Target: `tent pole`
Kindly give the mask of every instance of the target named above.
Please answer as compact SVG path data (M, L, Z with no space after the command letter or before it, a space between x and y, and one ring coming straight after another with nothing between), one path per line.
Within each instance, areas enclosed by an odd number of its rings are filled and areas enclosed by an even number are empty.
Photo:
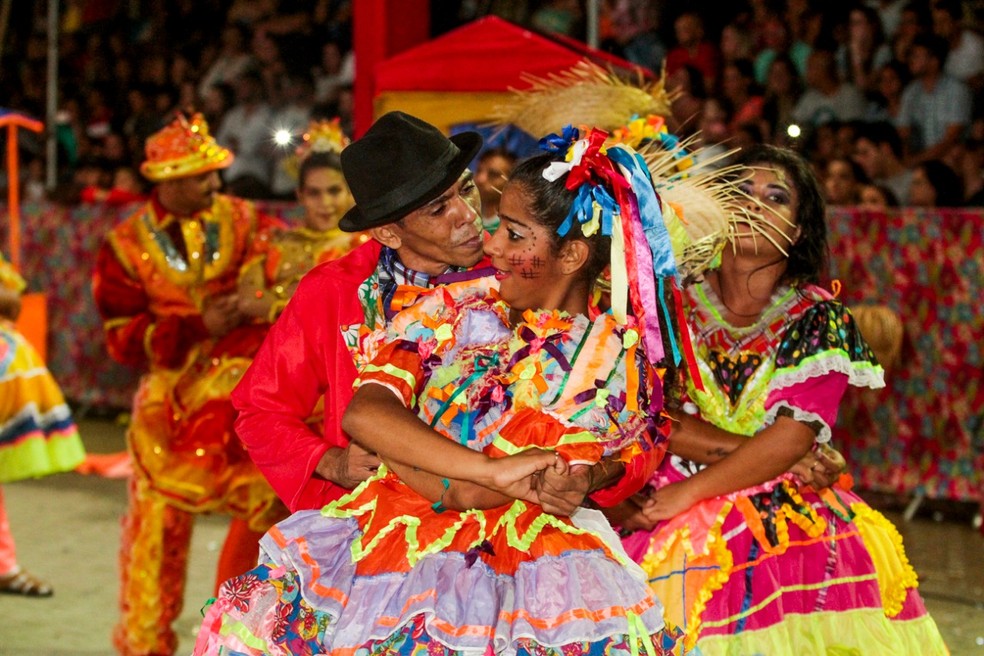
M59 29L58 0L48 0L48 19L47 34L48 38L47 59L46 123L47 127L46 152L47 169L46 174L46 189L51 192L55 189L57 182L57 122L56 118L57 108L58 45Z
M597 49L599 46L599 0L587 0L587 42L590 47Z
M16 271L21 271L20 249L21 241L21 230L19 210L19 188L20 184L19 175L17 135L17 128L15 123L9 123L7 127L7 148L6 159L8 175L8 201L10 261Z

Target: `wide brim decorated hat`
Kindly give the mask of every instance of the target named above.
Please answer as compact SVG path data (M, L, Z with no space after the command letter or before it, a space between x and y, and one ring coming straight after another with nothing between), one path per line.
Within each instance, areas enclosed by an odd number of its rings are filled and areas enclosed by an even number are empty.
M397 111L383 115L362 137L345 148L341 154L343 174L357 203L341 219L339 226L344 231L355 232L392 223L432 201L454 184L484 144L478 132L465 132L448 137L435 127L418 118Z
M141 173L151 182L159 182L196 175L207 172L227 168L234 160L234 154L229 150L219 145L209 132L209 128L203 116L197 113L192 116L190 121L182 114L178 114L170 124L148 138L145 148L146 160L140 166Z

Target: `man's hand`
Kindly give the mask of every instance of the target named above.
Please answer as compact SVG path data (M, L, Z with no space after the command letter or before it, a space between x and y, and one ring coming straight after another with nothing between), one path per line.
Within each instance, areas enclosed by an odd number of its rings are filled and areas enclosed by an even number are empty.
M804 484L812 487L817 490L821 490L831 486L846 470L847 466L846 461L838 451L827 445L822 445L815 450L808 453L790 469L800 480Z
M378 457L353 443L343 448L337 447L329 448L321 458L316 468L316 473L329 481L347 489L352 489L376 473L381 463Z
M206 299L202 311L202 320L210 335L214 337L220 337L228 333L245 319L245 315L241 312L238 306L238 294L227 294Z
M562 457L558 457L553 465L539 473L536 480L536 489L539 503L545 511L558 516L569 516L581 505L589 492L592 480L591 469L588 465L578 465L570 466Z

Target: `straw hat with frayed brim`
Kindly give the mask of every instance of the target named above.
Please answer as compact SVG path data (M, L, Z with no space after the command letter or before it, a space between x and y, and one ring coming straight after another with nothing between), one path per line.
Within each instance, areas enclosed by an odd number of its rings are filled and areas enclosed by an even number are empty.
M339 226L344 231L355 232L392 223L432 201L453 185L481 148L483 141L478 132L465 132L448 137L435 127L413 116L400 112L390 112L375 122L363 136L344 149L341 154L343 174L356 203L341 219Z
M140 171L151 182L161 182L195 175L226 168L233 163L234 153L219 145L209 133L209 128L203 116L196 112L189 121L183 114L179 114L170 124L148 138L145 146L146 161L141 164Z

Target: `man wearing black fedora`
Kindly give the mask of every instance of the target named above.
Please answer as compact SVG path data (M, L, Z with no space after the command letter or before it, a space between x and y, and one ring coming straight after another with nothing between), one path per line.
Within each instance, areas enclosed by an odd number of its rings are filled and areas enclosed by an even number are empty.
M239 414L235 427L253 459L291 511L319 508L340 497L374 472L379 460L348 442L340 427L341 416L351 397L360 340L368 331L383 326L399 307L400 286L428 287L449 280L490 274L482 267L484 236L481 227L478 194L467 167L482 146L482 137L473 131L447 137L434 126L400 111L383 115L363 136L341 151L343 172L357 204L341 219L340 228L350 232L365 231L373 238L343 258L316 267L305 276L232 396Z
M386 324L401 307L401 286L425 287L493 274L483 259L483 237L479 196L467 166L482 146L482 137L473 131L447 137L432 125L399 111L383 115L362 137L341 151L342 171L357 203L340 221L340 227L348 232L366 231L373 239L339 260L317 266L304 277L231 397L239 413L235 428L255 463L290 510L318 509L343 495L374 473L380 461L349 441L341 430L341 418L352 396L362 336ZM621 483L608 488L626 471L621 463L603 462L581 476L543 478L537 492L546 509L567 515L583 501L590 484L596 502L620 493Z

